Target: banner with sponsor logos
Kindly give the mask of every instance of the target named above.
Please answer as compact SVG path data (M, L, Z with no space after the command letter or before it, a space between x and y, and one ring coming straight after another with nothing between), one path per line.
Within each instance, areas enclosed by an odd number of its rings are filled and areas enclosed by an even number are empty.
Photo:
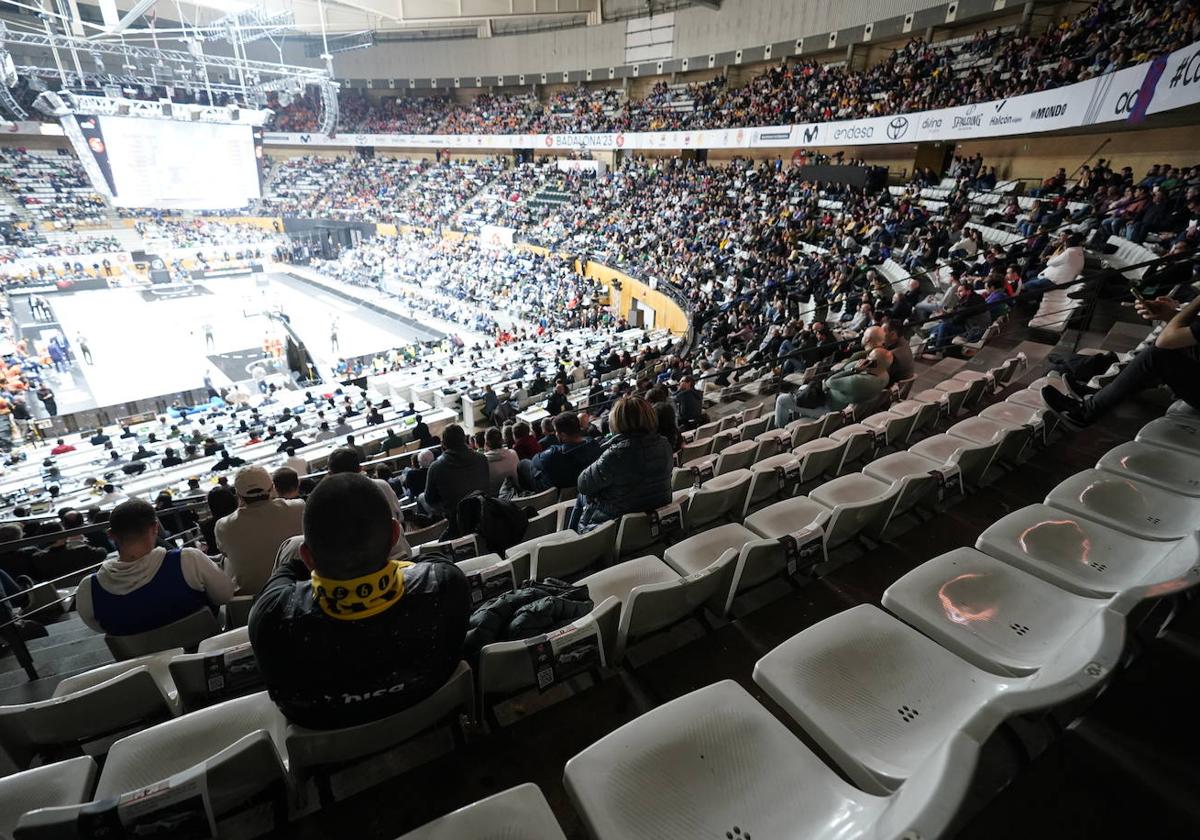
M1200 42L1170 55L1159 83L1143 88L1151 62L1059 88L987 102L907 114L796 125L661 132L513 135L407 135L345 134L335 135L266 133L267 144L324 147L373 146L388 148L499 149L630 150L705 148L712 149L824 147L926 142L954 142L973 139L1039 133L1124 120L1139 110L1151 114L1200 103ZM1138 100L1152 96L1148 104Z
M1153 96L1146 109L1147 113L1152 114L1187 106L1200 102L1200 41L1170 55L1165 68L1157 85Z

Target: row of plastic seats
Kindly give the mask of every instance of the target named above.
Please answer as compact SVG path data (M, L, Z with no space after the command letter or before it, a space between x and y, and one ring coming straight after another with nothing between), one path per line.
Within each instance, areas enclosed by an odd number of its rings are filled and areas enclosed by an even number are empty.
M1195 464L1184 465L1165 477L1157 468L1172 455L1200 456L1200 432L1190 418L1167 417L1147 425L1136 441L1101 459L1100 468L1068 479L1041 504L1009 515L980 535L978 549L960 549L938 557L897 581L884 595L884 604L898 619L868 604L847 610L803 631L761 658L753 679L815 741L855 786L847 785L743 689L727 680L659 707L606 737L567 762L567 789L595 838L667 835L686 824L688 836L939 836L948 830L968 788L982 744L1010 717L1043 711L1099 689L1121 662L1127 614L1142 600L1171 594L1200 583L1200 503L1194 483ZM1129 479L1130 464L1193 495L1184 501ZM1094 583L1112 567L1122 574L1097 593ZM1115 466L1120 472L1106 477L1095 474Z
M28 768L35 760L86 746L92 755L102 755L106 739L201 708L237 693L235 687L257 687L261 684L245 627L200 641L197 653L186 653L181 646L96 668L61 681L49 699L0 707L0 749L18 769Z

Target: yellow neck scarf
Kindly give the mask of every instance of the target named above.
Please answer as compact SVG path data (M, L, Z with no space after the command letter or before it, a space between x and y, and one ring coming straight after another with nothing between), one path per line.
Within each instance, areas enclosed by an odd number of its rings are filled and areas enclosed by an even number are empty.
M385 567L370 574L347 580L323 578L314 571L311 575L314 599L326 615L339 620L357 620L373 616L385 610L399 601L404 593L403 569L414 564L404 561L390 561Z

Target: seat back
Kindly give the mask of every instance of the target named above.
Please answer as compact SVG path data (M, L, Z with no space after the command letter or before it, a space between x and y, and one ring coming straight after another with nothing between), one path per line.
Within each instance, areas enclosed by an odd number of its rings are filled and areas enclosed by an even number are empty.
M522 540L528 540L555 532L558 528L560 513L558 509L554 506L541 510L537 515L529 519Z
M820 430L817 437L827 437L834 431L842 427L846 422L845 417L842 412L836 411L826 413L821 419L821 423Z
M736 428L724 429L716 434L712 440L712 446L710 454L719 454L729 447L739 442L740 438L739 434Z
M614 521L609 521L578 537L560 542L535 545L531 555L531 577L538 580L549 577L568 579L594 567L606 565L612 558L616 540L618 523Z
M448 521L443 519L429 526L406 533L405 536L407 541L411 547L415 548L426 542L436 541L445 532L448 527Z
M678 463L682 466L711 454L713 444L713 440L710 436L692 443L686 444L682 447L678 454Z
M483 707L488 706L489 698L508 696L539 686L528 639L493 643L483 647L480 652L478 669L479 693ZM570 636L582 638L596 630L599 634L606 664L611 667L615 666L616 645L622 604L619 599L610 596L594 607L589 614L571 623L558 640L559 646L570 643Z
M825 419L799 419L791 422L785 429L791 432L790 450L803 444L816 439L821 436L821 430L825 423Z
M715 421L700 426L696 429L695 434L694 441L697 442L712 438L721 428L721 421Z
M766 430L772 418L768 416L754 419L747 418L742 424L740 428L741 440L752 440Z
M731 445L722 451L715 464L715 475L720 475L749 467L754 462L759 446L754 440L750 439Z
M264 794L274 803L265 825L258 826L258 830L268 832L281 826L276 824L278 815L285 814L291 797L290 781L271 736L267 731L258 730L247 734L222 750L171 776L156 781L168 781L172 787L194 784L197 779L202 779L198 787L210 807L217 826L216 836L223 836L225 829L221 824L223 819L238 814L238 827L247 826L241 816L248 801L262 799ZM114 801L103 801L99 796L92 804L44 809L27 814L21 821L15 836L24 840L65 840L88 836L80 833L81 815L90 815L87 820L96 825L106 824L97 814L114 807ZM178 813L173 810L156 811L152 809L140 812L133 822L124 825L126 836L141 836L142 830L155 834ZM148 785L135 785L120 793L135 792Z
M835 441L833 447L814 448L806 452L803 446L792 452L803 460L799 483L805 483L827 473L833 472L840 465L848 440Z
M741 511L749 488L751 474L749 470L741 469L708 481L692 494L689 500L686 519L689 532L694 533L711 523Z
M655 526L652 521L653 513L634 513L626 514L619 520L613 556L618 563L625 559L652 554L660 557L667 541L680 535L685 532L686 524L681 505L681 514L679 518L679 527L669 534L663 533L661 526Z
M896 401L901 401L907 399L910 393L916 378L915 375L905 379L899 380L893 384Z
M642 637L666 628L690 616L707 603L715 614L723 612L739 551L730 548L716 560L704 569L685 578L665 582L634 587L623 607L618 638L618 656L622 657L628 644Z
M845 440L846 445L836 470L840 474L845 468L870 454L874 448L874 430L859 423L844 427L837 432L838 439Z
M285 742L291 773L299 779L329 773L338 768L368 758L398 745L454 717L460 711L473 718L475 711L473 674L466 662L460 662L445 683L432 694L414 705L386 717L355 726L328 730L314 730L290 724L286 728Z
M190 615L157 629L143 633L121 636L105 635L104 639L112 655L119 660L128 659L178 647L193 649L204 639L219 633L221 629L212 610L202 607Z
M511 501L521 507L531 506L539 512L553 505L559 501L559 488L552 487L544 491L532 495L513 498Z
M51 764L0 778L0 837L10 838L23 814L40 809L76 805L90 799L97 772L96 761L88 755Z
M172 680L178 691L180 704L185 713L261 690L264 686L264 680L249 639L227 646L212 648L193 654L185 654L174 657L169 665Z
M962 408L971 408L977 404L985 392L989 385L989 379L981 377L971 382L961 404Z
M266 732L276 745L282 744L286 720L265 691L223 702L142 730L119 740L111 748L96 790L96 800L109 798L153 784L216 758L246 736L261 730Z
M792 434L784 429L776 429L760 433L753 440L757 442L758 446L754 459L755 463L764 459L790 450Z
M221 608L224 617L222 623L224 631L246 626L255 599L254 595L239 595L232 599Z
M86 743L148 723L170 718L176 714L175 706L146 666L141 665L94 685L69 694L27 704L0 707L0 747L18 768L27 768L35 757L54 748Z
M786 567L787 559L783 544L780 540L759 538L747 542L742 548L736 561L724 610L726 615L732 607L734 600L739 593L755 587L781 574Z

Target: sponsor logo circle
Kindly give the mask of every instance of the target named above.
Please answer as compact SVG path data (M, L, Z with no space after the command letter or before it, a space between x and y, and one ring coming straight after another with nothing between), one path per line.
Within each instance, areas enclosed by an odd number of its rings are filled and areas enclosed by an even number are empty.
M903 137L907 133L909 126L909 120L903 116L898 116L890 121L887 127L887 136L892 140L898 140Z

